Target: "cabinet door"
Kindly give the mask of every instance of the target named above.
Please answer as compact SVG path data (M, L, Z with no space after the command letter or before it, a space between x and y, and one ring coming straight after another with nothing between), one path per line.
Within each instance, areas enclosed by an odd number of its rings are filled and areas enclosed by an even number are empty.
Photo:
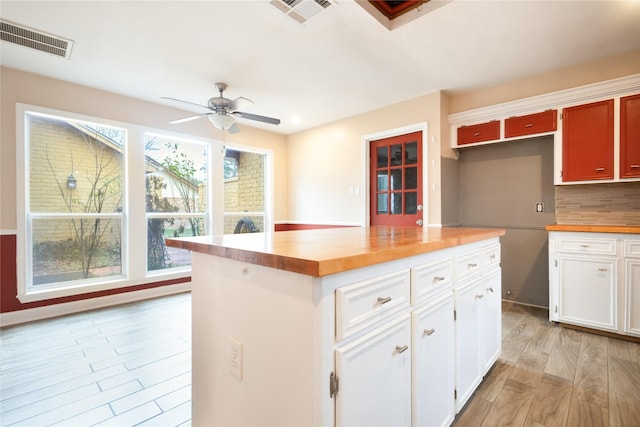
M631 335L640 336L640 259L636 260L627 259L625 264L625 287L626 293L625 320L625 328L624 332Z
M476 143L494 140L498 140L500 137L500 121L492 121L484 123L466 126L462 126L457 129L457 144L460 145Z
M411 425L411 323L408 313L378 329L336 350L336 369L339 380L339 390L336 396L336 426L407 426Z
M413 326L413 426L447 426L451 424L455 416L454 397L455 375L454 354L454 344L453 295L449 294L432 302L417 310L412 314Z
M617 262L616 258L594 257L582 257L566 255L559 255L558 260L558 283L559 289L558 302L559 310L558 317L559 321L600 329L617 331Z
M620 98L620 174L621 178L625 178L640 177L640 94L624 97Z
M476 277L457 287L454 292L455 298L455 331L456 389L457 393L456 404L456 414L461 410L481 380L480 368L481 316L482 300L484 296L481 286L480 278Z
M485 295L482 312L484 328L483 330L484 336L481 342L483 349L483 356L482 375L485 375L498 358L501 352L502 319L501 318L501 269L499 268L489 273L482 281L482 289Z
M573 181L613 179L614 169L614 138L613 129L614 107L613 100L597 102L563 109L563 141L562 178L564 182Z

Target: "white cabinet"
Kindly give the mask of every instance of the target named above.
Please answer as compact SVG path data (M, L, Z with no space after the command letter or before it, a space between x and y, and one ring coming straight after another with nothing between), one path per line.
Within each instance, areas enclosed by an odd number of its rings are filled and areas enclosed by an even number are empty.
M498 358L501 352L501 290L500 245L492 245L473 252L463 254L456 258L456 264L464 280L455 283L454 292L455 296L456 392L456 413L462 409L485 375Z
M456 284L455 293L455 327L456 395L456 412L460 411L482 379L480 368L481 346L481 319L483 295L480 276L479 276L460 284Z
M347 345L336 350L336 372L340 381L339 391L336 395L336 426L360 426L365 425L388 426L411 426L411 323L408 315L403 315L399 319L392 321Z
M550 293L550 320L615 333L640 336L640 314L637 307L640 307L640 236L628 234L569 232L550 232L549 237Z
M447 426L451 424L455 416L454 395L455 376L454 341L453 296L449 285L449 291L418 309L412 313L413 335L413 408L412 417L414 426Z
M640 240L635 240L625 239L624 243L625 267L624 273L625 281L625 300L626 298L625 313L624 332L629 335L640 336Z

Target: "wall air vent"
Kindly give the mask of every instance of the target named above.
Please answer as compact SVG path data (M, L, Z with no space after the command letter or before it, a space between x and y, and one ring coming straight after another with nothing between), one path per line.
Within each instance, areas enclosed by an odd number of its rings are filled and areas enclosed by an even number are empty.
M0 18L0 30L1 40L16 44L69 59L74 41L64 39L44 32L33 29L10 22Z
M270 0L270 3L278 9L293 19L300 23L303 23L320 12L326 9L333 4L331 0Z

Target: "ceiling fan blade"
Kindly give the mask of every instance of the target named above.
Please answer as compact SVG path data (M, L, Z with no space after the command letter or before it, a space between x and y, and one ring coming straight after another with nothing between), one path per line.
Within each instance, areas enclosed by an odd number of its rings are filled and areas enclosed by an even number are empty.
M161 99L169 100L178 102L195 106L202 108L209 109L207 110L211 109L207 106L186 101L174 98L166 97L161 97Z
M186 122L197 119L203 117L205 117L214 113L203 113L205 114L201 114L187 117L180 119L175 120L168 122L171 124L177 124Z
M257 121L276 125L280 124L280 119L272 118L268 117L244 112L236 111L235 111L233 115L240 118Z
M232 101L229 107L229 111L232 112L237 111L237 110L246 106L252 105L254 102L247 98L243 97L238 97Z

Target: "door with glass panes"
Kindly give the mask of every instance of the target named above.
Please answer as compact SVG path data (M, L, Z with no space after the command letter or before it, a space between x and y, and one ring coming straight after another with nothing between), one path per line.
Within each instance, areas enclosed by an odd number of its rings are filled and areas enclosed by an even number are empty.
M422 175L422 131L410 133L373 141L370 147L370 220L372 226L382 225L397 226L423 226Z

